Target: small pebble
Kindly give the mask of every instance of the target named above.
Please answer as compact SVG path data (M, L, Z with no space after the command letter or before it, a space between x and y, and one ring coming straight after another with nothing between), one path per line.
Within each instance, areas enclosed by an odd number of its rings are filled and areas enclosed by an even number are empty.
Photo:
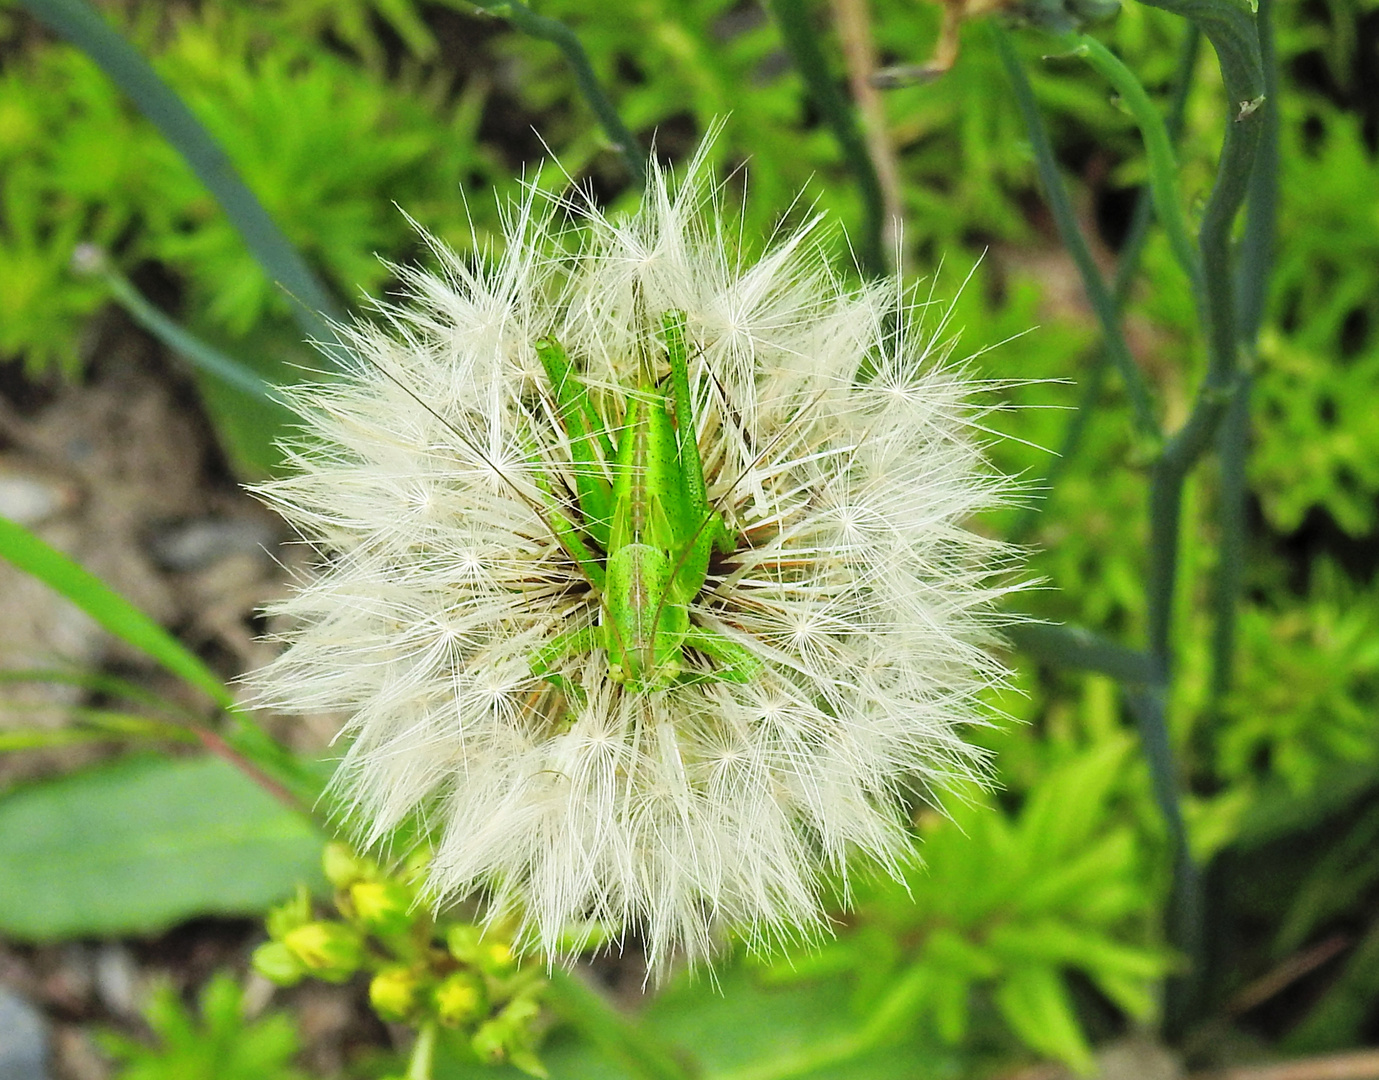
M228 518L199 518L165 526L151 537L149 543L150 553L161 568L174 571L190 571L205 568L233 555L249 553L258 554L275 546L276 536L272 527L256 521Z
M0 985L0 1080L49 1080L49 1058L47 1025L42 1015L24 999Z
M77 500L73 486L57 480L14 470L0 462L0 517L25 526L37 525L70 508Z
M137 964L127 947L118 943L108 943L101 946L97 952L94 969L96 993L102 1004L114 1015L128 1018L138 1014L139 994L139 976Z

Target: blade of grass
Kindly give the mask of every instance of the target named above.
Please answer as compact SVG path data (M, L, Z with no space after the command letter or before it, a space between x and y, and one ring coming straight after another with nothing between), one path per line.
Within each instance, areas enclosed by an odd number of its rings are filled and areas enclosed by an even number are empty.
M123 741L133 739L154 739L196 744L200 741L193 732L182 726L153 720L137 715L114 710L76 706L63 708L63 712L75 721L75 725L56 728L7 728L0 732L0 753L101 741ZM34 705L31 710L52 708L47 705ZM15 712L11 706L5 712Z
M319 783L292 754L270 737L239 708L227 687L203 662L152 619L108 586L105 582L22 526L0 517L0 555L76 605L109 632L157 661L162 667L203 692L232 718L232 726L224 738L206 728L195 728L196 737L209 749L247 770L278 797L287 797L296 808L311 807L319 796Z
M786 49L805 82L807 90L832 130L861 194L864 218L863 231L858 244L861 268L868 276L877 277L886 274L886 262L881 238L885 227L885 200L866 141L858 127L855 111L834 80L802 0L769 0L768 6L776 20Z

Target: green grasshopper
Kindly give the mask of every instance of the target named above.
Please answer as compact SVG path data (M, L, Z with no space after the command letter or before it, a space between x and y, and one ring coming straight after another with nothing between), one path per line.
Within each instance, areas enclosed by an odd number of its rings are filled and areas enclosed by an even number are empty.
M544 480L545 519L560 543L600 598L599 624L557 635L530 658L531 671L563 689L565 680L551 669L560 658L601 648L606 653L609 678L633 691L663 689L677 682L711 679L747 682L759 672L763 663L745 647L691 621L688 607L704 586L713 550L730 555L738 544L719 510L709 505L689 384L686 320L682 312L669 312L661 319L662 340L670 371L667 381L657 379L650 348L640 349L637 391L629 397L614 439L561 344L552 336L539 337L533 345L550 383L558 415L568 437L574 482L573 507L560 508ZM684 649L694 649L714 663L713 673L685 671Z

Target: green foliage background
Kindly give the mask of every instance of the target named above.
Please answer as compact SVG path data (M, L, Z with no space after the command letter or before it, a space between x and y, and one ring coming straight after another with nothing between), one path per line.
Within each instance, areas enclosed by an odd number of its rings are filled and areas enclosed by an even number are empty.
M1281 1L1275 12L1283 87L1276 270L1256 357L1249 481L1251 527L1235 686L1223 701L1212 698L1207 647L1220 487L1211 468L1190 479L1183 522L1172 721L1194 854L1214 864L1210 908L1225 924L1208 997L1215 1022L1239 988L1337 927L1374 946L1379 794L1379 610L1374 561L1379 490L1379 171L1372 59L1378 10L1372 0ZM721 986L676 986L651 1006L646 1023L671 1043L695 1049L712 1077L975 1075L1030 1052L1090 1068L1091 1040L1158 1017L1163 979L1180 965L1162 936L1171 854L1135 735L1108 677L1037 666L1016 654L1017 686L993 704L1011 719L973 735L995 754L999 791L969 791L917 819L926 864L901 883L866 883L835 940L820 951L725 971ZM618 206L636 199L559 51L458 0L222 0L216 3L110 3L105 10L210 129L278 222L348 307L390 287L388 262L424 257L407 215L460 250L480 251L498 235L498 206L525 180L558 189L572 175ZM174 281L177 319L272 380L293 378L289 363L311 362L280 296L189 168L84 54L44 33L13 4L0 7L0 356L37 380L82 379L80 330L111 299L102 281L72 271L77 245L95 243L127 274ZM943 78L886 93L886 118L902 172L909 274L934 276L977 374L1018 384L995 403L991 457L1005 473L1044 477L1097 357L1097 333L1043 210L1024 127L989 36L969 24L957 66ZM745 236L756 239L815 207L837 219L839 260L861 225L861 202L836 140L818 119L764 9L738 0L548 0L533 7L573 27L626 124L661 155L682 160L717 119L725 125L711 153L741 198ZM1043 589L1022 594L1025 610L1136 643L1144 638L1145 462L1113 375L1025 539ZM1063 166L1089 221L1108 220L1146 176L1137 130L1090 67L1041 58L1048 41L1032 32L1020 40ZM1161 233L1152 233L1125 319L1170 429L1187 416L1203 356L1187 285ZM1351 1047L1374 1033L1378 989L1362 946L1289 1022L1294 1049ZM1175 16L1132 2L1095 31L1163 102L1183 30ZM1221 89L1213 54L1203 49L1179 144L1183 198L1196 216L1210 186L1220 141ZM229 456L247 477L272 470L276 418L198 376ZM934 49L940 9L914 0L874 0L876 44L889 62L922 62ZM43 940L90 929L38 911L0 890L0 929ZM0 816L62 814L63 789L49 783L0 798ZM588 1075L591 1045L557 1032L548 1058L555 1076ZM156 1006L171 1055L196 1042L192 1021L162 998ZM168 887L161 925L206 910L203 897ZM228 990L211 989L205 1005L209 1027L232 1039ZM293 1043L273 1025L244 1038L281 1062ZM111 933L147 930L148 915L137 904L99 924ZM1025 512L1014 507L980 526L1008 536ZM123 1049L131 1076L174 1075ZM803 1030L781 1019L813 1010L828 1019ZM766 1035L792 1031L789 1053Z

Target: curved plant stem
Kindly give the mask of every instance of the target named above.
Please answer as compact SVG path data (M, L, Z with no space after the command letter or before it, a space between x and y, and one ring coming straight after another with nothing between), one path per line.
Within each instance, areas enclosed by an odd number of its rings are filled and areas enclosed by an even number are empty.
M1015 521L1008 538L1013 543L1021 543L1034 528L1040 511L1055 485L1076 454L1102 390L1110 353L1103 347L1096 354L1083 386L1083 392L1068 423L1054 459L1042 480L1033 488L1029 504ZM1151 191L1146 188L1139 191L1117 265L1111 291L1118 314L1128 297L1154 217L1154 198ZM1170 140L1176 141L1181 132L1184 114L1200 50L1201 34L1195 25L1189 24L1179 55L1166 123Z
M651 1080L689 1080L691 1073L668 1052L663 1044L641 1028L635 1021L620 1012L575 974L556 967L550 974L546 998L553 1009L590 1042L618 1058L636 1076Z
M197 369L218 379L227 385L262 400L279 403L273 395L271 385L242 363L217 350L183 328L148 301L127 278L112 267L107 266L98 271L114 298L136 323Z
M858 248L861 269L869 276L878 277L887 272L882 240L886 213L883 192L865 139L859 129L854 109L835 83L816 35L809 22L808 11L802 0L769 0L768 5L778 24L785 47L804 80L809 93L830 126L857 184L863 205L864 225Z
M1202 274L1198 254L1191 241L1181 205L1178 184L1179 170L1167 126L1134 73L1098 40L1088 35L1082 34L1072 36L1073 50L1113 84L1140 129L1148 160L1150 187L1157 219L1166 232L1174 254L1190 281L1200 306L1202 299Z
M341 319L341 308L239 175L225 152L185 104L141 56L86 0L22 0L26 8L40 21L84 51L118 85L185 160L220 205L265 273L282 287L291 301L294 317L306 336L326 344L336 340L327 319Z
M472 0L476 6L503 16L522 32L555 45L562 52L573 71L580 91L614 150L619 154L638 189L645 188L647 161L638 142L624 124L616 108L599 83L584 47L572 29L561 21L535 12L520 0Z
M1078 225L1032 90L1020 60L1006 32L992 22L990 29L1010 81L1032 145L1041 181L1064 244L1076 264L1102 333L1104 346L1121 375L1132 407L1135 428L1141 437L1157 445L1162 435L1154 414L1147 383L1134 361L1121 331L1113 298L1096 266Z

